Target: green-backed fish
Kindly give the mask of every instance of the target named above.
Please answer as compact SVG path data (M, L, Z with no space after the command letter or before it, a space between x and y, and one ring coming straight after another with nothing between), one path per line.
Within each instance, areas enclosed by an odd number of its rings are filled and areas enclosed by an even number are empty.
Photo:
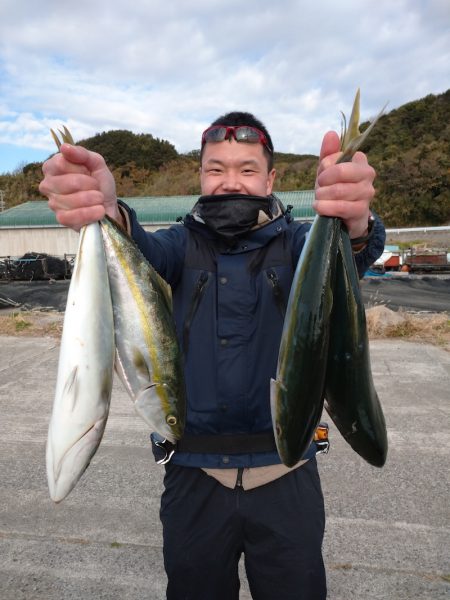
M370 362L369 345L364 307L360 290L359 279L348 233L342 228L339 241L330 335L330 343L325 392L326 398L325 407L344 438L356 452L372 465L382 467L386 460L388 444L385 421L381 405L373 383ZM361 135L359 130L360 108L360 93L358 89L353 106L348 128L344 125L341 141L342 156L338 162L350 161L354 153L362 144L385 109L385 106Z
M317 216L313 223L299 261L292 285L282 334L277 367L276 380L271 380L271 404L272 420L278 452L283 463L288 466L293 466L300 460L312 440L323 409L325 380L327 368L330 327L330 315L332 310L336 260L341 224L339 219ZM348 129L344 118L344 128L341 138L342 155L337 163L350 161L367 137L378 119L384 113L384 108L363 133L359 132L360 95L359 88L355 97Z
M99 224L95 223L82 227L75 264L69 288L60 349L55 398L49 427L46 454L47 477L50 495L55 502L62 501L73 488L89 464L100 443L108 417L113 379L114 357L114 339L113 316L105 255Z
M136 411L149 425L152 430L173 443L183 435L185 417L185 393L182 358L178 343L172 311L170 288L147 261L131 238L113 221L107 217L100 222L106 255L113 308L116 345L116 370L133 401Z
M369 347L364 305L361 296L359 280L347 231L343 230L339 242L339 249L336 268L336 275L330 331L330 341L325 391L325 408L344 438L356 452L372 465L382 467L386 461L388 443L384 415L374 385L371 371Z
M302 457L312 440L322 412L324 382L328 352L329 330L329 321L332 305L334 274L340 223L337 219L317 216L310 230L295 273L288 302L279 352L276 380L271 380L270 396L272 419L277 449L282 462L290 467L296 464Z

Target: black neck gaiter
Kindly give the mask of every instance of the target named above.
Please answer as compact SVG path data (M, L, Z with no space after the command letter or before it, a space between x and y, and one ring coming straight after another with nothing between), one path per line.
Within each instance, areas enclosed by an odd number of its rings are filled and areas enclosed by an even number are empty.
M260 211L263 211L271 220L274 215L274 206L275 198L272 196L265 197L239 194L223 194L218 195L201 196L193 208L191 212L194 218L199 218L211 229L230 242L235 238L243 235L249 231L257 225Z

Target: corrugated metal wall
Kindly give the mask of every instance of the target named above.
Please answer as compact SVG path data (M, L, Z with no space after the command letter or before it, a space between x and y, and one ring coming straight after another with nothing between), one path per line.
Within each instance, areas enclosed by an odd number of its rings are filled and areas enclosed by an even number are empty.
M49 228L28 228L0 229L0 257L20 257L29 252L44 253L54 256L63 256L66 254L75 254L77 249L78 241L78 234L70 229L61 227ZM172 224L159 224L156 226L143 226L148 231L153 231Z
M53 212L49 209L46 201L31 201L0 213L0 257L20 257L29 252L44 253L54 256L62 256L76 253L78 242L78 234L71 230L57 225ZM184 217L190 210L198 197L194 196L126 198L123 200L136 211L139 221L147 231L153 231L173 225L178 217ZM285 206L293 205L292 215L296 218L307 220L313 217L312 203L314 196L314 191L299 191L295 192L281 192L277 194Z

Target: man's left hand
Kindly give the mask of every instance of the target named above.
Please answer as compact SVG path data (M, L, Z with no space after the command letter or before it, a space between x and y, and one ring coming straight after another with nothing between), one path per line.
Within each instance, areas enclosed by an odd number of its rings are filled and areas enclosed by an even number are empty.
M338 217L345 223L351 239L363 236L367 233L369 216L370 212L369 207L375 193L373 184L376 174L374 169L370 166L364 153L356 152L351 162L336 164L341 154L339 137L337 133L330 131L323 138L320 155L320 160L316 179L314 209L319 215Z

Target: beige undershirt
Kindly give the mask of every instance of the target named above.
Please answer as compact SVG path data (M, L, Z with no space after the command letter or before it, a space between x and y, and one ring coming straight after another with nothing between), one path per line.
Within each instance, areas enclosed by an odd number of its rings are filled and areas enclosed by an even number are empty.
M283 476L293 470L298 468L308 460L302 460L292 467L288 467L282 464L271 465L260 467L244 468L242 476L242 489L249 490L267 484ZM202 470L210 476L214 477L219 482L226 487L233 489L236 487L238 472L238 468L229 468L217 469L203 468Z

